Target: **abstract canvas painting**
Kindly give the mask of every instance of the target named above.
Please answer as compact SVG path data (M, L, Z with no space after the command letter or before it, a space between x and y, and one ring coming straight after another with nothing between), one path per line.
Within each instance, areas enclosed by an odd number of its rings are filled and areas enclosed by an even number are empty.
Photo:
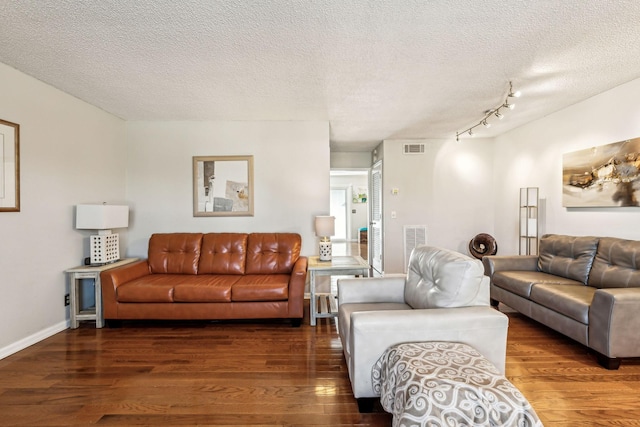
M619 207L640 206L640 137L564 154L563 159L563 207Z

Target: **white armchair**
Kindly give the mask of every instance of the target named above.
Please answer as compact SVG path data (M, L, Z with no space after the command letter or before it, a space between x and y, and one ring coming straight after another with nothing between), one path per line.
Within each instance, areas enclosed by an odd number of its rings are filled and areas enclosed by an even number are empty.
M371 376L374 364L387 348L395 344L406 342L444 341L465 343L475 348L504 374L508 317L489 306L489 280L480 261L452 251L425 246L414 249L409 262L409 270L406 276L370 278L342 279L338 280L338 328L348 369L353 392L363 410L377 394L374 390Z

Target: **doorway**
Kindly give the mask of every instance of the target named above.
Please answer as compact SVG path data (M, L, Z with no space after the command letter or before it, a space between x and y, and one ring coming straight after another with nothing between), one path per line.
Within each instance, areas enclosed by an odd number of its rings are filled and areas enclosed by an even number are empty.
M334 255L359 255L368 260L368 248L366 244L366 230L368 226L368 181L369 173L368 169L359 169L357 170L330 170L330 214L336 217L335 228L335 234L332 239ZM361 243L363 232L365 237L365 247Z

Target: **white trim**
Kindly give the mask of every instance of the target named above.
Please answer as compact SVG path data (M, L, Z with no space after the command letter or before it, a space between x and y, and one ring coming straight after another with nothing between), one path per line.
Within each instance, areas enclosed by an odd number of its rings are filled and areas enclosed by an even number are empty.
M0 360L5 358L41 341L69 328L70 325L69 320L66 320L34 334L11 344L1 349L0 350Z

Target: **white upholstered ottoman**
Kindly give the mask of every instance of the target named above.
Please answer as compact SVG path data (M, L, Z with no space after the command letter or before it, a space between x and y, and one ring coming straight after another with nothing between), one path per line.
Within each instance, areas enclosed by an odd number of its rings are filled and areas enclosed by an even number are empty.
M442 342L399 343L389 348L374 365L372 376L375 391L380 392L382 408L393 415L393 426L498 426L537 427L542 425L535 411L516 387L512 384L486 359L472 347L462 343Z

